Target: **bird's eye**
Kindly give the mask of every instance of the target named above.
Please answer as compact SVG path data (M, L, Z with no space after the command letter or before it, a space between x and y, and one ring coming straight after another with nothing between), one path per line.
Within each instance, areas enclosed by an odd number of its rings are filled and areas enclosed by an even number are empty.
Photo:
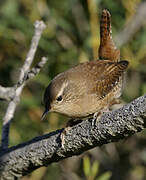
M62 101L62 96L58 96L56 100L58 101Z

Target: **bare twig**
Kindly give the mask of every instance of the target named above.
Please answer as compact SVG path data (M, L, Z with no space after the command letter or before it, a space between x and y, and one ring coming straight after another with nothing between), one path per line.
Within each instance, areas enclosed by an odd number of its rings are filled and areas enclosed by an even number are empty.
M0 99L10 101L11 99L12 101L15 96L15 94L16 88L17 88L23 84L24 82L25 81L26 81L32 78L37 75L40 71L42 67L43 67L47 60L47 58L46 57L42 57L41 61L27 73L25 75L22 81L21 79L21 82L19 81L16 86L17 87L4 87L0 85Z
M131 19L129 22L121 32L119 32L115 38L115 41L117 45L121 47L122 46L128 42L141 27L145 22L146 24L146 2L142 2L137 9L136 13Z
M19 102L20 96L23 89L26 83L26 81L24 81L24 78L28 72L32 63L34 57L38 44L40 38L43 31L45 27L45 24L41 21L36 21L34 25L35 26L35 30L34 35L32 39L30 49L28 53L23 66L22 66L18 82L16 86L15 93L15 94L14 98L10 101L4 117L3 119L2 136L1 149L6 149L8 148L9 134L10 123L14 115L16 107Z
M0 84L0 99L10 101L8 100L12 100L15 95L15 89L12 87L2 87Z
M1 180L11 180L17 177L21 177L28 174L34 170L40 167L49 165L51 163L56 162L69 157L80 154L89 149L106 144L111 142L115 142L128 137L142 130L146 127L146 95L138 98L132 102L128 104L117 110L107 113L103 114L102 116L96 124L94 124L92 119L85 120L78 124L73 126L67 133L65 136L65 142L64 147L61 146L60 135L63 129L52 132L43 136L37 137L32 140L8 149L8 151L0 155L0 174Z
M21 82L21 84L19 82L19 87L22 83L23 85L24 81L28 80L32 78L37 75L40 71L42 67L43 67L47 60L47 58L46 57L42 57L41 61L27 73L26 74Z

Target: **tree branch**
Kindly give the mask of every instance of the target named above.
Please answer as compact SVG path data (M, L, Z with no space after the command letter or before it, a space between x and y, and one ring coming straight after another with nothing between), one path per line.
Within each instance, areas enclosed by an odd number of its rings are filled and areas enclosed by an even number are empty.
M4 87L0 85L0 99L9 101L12 100L13 96L14 98L15 93L15 89L12 87Z
M15 94L12 100L10 101L4 117L3 119L2 136L1 145L1 149L7 149L8 147L9 137L9 133L10 123L14 115L16 108L16 107L19 102L20 96L23 89L26 83L24 80L29 71L31 65L34 58L35 53L40 39L41 35L43 31L46 26L45 25L42 21L36 21L34 25L35 26L35 30L34 35L32 39L30 48L24 63L21 69L21 70L18 82L15 87Z
M93 124L93 119L92 118L85 120L78 124L74 126L69 130L65 136L65 142L64 147L61 146L60 135L63 130L58 130L42 136L33 139L27 142L8 149L8 152L3 152L0 157L0 174L1 180L13 179L17 177L21 177L28 174L39 167L46 166L53 162L57 162L63 159L76 155L78 155L89 149L106 144L111 142L115 142L128 137L142 130L146 127L146 94L136 99L132 102L128 104L117 110L107 113L103 114L96 124Z

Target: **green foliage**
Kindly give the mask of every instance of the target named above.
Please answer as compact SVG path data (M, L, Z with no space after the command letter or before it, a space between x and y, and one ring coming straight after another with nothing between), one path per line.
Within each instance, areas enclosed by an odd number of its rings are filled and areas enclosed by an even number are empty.
M84 156L83 161L83 169L85 176L87 180L109 180L112 174L111 172L106 172L102 174L99 176L98 177L99 171L99 163L96 159L93 163L92 165L89 158L89 156Z
M97 180L109 180L112 174L110 173L112 172L106 172L100 176L99 177Z

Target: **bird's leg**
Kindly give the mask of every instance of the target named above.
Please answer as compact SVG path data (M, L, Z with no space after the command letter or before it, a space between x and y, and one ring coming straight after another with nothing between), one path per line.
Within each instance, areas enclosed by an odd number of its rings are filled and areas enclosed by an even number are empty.
M64 129L61 133L60 136L61 142L61 146L64 147L65 141L65 135L67 134L67 130L68 132L72 126L73 122L74 119L70 119L67 123L65 128Z
M60 135L61 142L61 146L64 147L65 141L65 135L68 133L72 126L73 126L81 122L81 120L76 120L72 118L73 119L71 119L67 122L66 126Z
M95 112L93 116L92 125L92 127L94 127L96 123L97 117L100 116L101 116L101 112Z
M121 100L117 98L117 99L112 100L109 104L109 105L102 109L101 111L97 112L94 113L92 122L92 126L93 128L95 124L96 126L96 122L98 122L98 121L101 117L103 114L104 113L108 112L112 109L110 107L113 105L122 103L121 102Z
M117 98L118 99L115 99L109 103L109 109L112 110L113 110L113 106L112 108L113 105L121 104L121 99Z
M94 127L99 120L103 114L104 113L109 112L110 111L108 106L104 108L100 111L98 112L96 112L94 113L92 123L92 127Z
M99 120L101 117L103 113L103 111L98 111L100 112L95 112L93 116L92 125L92 127L96 126L96 124Z
M115 105L116 104L120 104L121 102L121 100L117 98L118 99L114 99L114 100L110 102L109 106Z

